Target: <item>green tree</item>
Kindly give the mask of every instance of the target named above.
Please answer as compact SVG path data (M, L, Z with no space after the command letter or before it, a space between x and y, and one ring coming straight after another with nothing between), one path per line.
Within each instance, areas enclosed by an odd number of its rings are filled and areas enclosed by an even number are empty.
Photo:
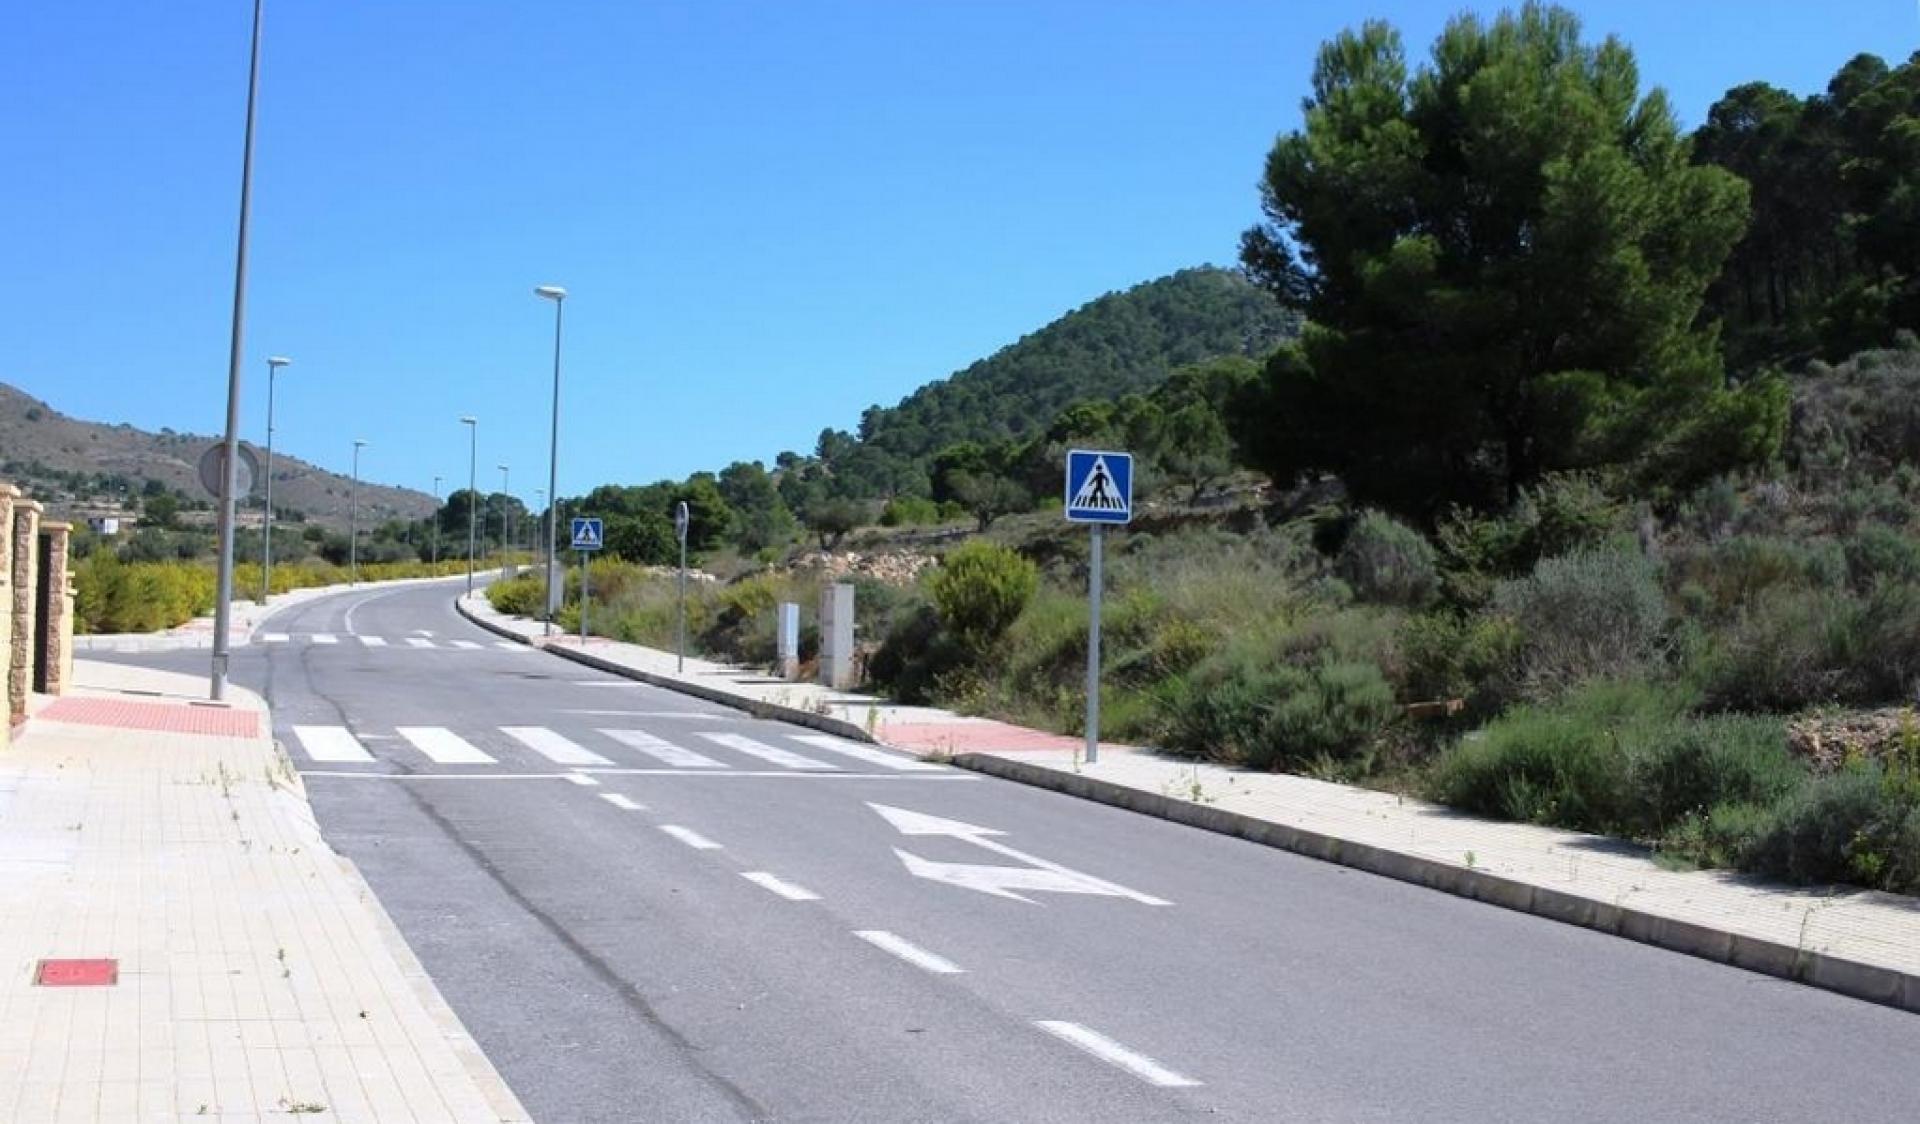
M142 506L142 522L160 529L171 529L176 527L180 505L177 496L168 492L150 490L144 494Z
M845 536L863 523L863 513L859 504L854 501L822 494L806 507L804 521L809 531L816 536L822 551L830 551L836 549Z
M1357 498L1428 521L1452 504L1499 508L1548 471L1628 464L1667 484L1771 453L1784 422L1785 390L1776 380L1729 386L1712 329L1695 324L1705 290L1745 228L1744 185L1722 169L1692 165L1663 92L1642 93L1632 52L1617 40L1582 43L1577 18L1564 9L1531 2L1488 23L1468 14L1453 19L1435 44L1430 65L1410 72L1397 31L1376 21L1324 44L1317 59L1303 130L1281 137L1268 157L1260 194L1266 221L1243 237L1242 262L1280 300L1305 311L1311 324L1299 348L1280 352L1234 410L1250 459L1282 482L1316 471L1337 472Z
M678 558L678 544L671 522L663 515L650 511L633 514L618 514L606 517L604 545L608 554L621 560L644 564L664 565L676 563Z
M760 462L734 462L718 474L717 485L720 494L734 512L734 539L737 545L749 552L786 542L794 531L794 519L773 480Z

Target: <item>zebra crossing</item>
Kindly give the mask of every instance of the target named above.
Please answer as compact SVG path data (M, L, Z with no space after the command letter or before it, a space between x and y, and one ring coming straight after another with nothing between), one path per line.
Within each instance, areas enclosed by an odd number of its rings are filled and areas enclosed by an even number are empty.
M751 772L762 776L767 769L798 774L944 772L944 767L871 746L827 735L791 733L778 736L797 748L787 748L770 740L732 733L693 731L670 740L640 729L596 728L588 744L544 726L505 726L459 732L443 726L397 726L389 732L357 731L339 725L293 725L291 741L307 764L373 764L382 759L415 765L419 759L436 766L522 766L527 762L507 760L525 751L551 765L569 768L638 769L704 773Z
M395 638L377 635L342 634L327 632L302 633L262 632L255 639L256 643L268 646L294 646L307 645L330 646L355 645L370 649L400 648L406 650L463 651L501 651L531 654L535 650L526 645L503 639L485 642L463 639L443 640L427 635L416 634Z

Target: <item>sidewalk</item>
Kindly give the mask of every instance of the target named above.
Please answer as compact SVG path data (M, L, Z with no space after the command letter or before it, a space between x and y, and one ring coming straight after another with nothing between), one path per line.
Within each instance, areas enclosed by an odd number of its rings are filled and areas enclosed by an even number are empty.
M672 653L598 638L542 637L542 624L495 613L481 593L459 599L460 612L488 629L596 667L771 717L954 761L957 765L1282 848L1487 902L1920 1013L1920 899L1844 888L1794 888L1725 872L1682 872L1663 869L1642 849L1614 839L1528 825L1482 820L1418 800L1289 775L1252 772L1161 756L1146 750L1103 743L1097 765L1083 762L1079 740L931 708L898 706L876 698L776 679L762 672L688 658L680 672Z
M322 840L299 779L271 739L271 724L259 698L238 690L230 707L201 703L198 678L79 660L76 692L56 700L39 699L24 733L0 759L0 1054L0 1119L13 1124L277 1119L454 1124L526 1120L526 1114L442 1000L357 872ZM101 986L41 986L41 961L54 958L112 958L118 981Z
M268 618L285 609L351 589L385 589L465 579L465 574L444 577L404 579L389 581L309 587L271 595L266 603L237 597L231 604L229 643L233 648L246 645L255 629ZM83 634L74 636L75 653L107 651L118 652L150 652L212 648L215 632L215 619L211 612L170 629L149 633ZM483 572L490 580L497 571L491 569Z

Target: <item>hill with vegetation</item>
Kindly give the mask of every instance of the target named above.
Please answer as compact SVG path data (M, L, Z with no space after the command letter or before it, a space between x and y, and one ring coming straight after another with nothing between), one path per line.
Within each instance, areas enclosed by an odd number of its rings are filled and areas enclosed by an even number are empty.
M197 464L206 449L220 442L217 437L162 431L156 434L125 424L103 424L73 418L16 388L0 382L0 478L19 486L58 513L119 506L134 511L154 495L165 495L175 510L210 506L212 499L198 483ZM350 479L278 452L274 461L274 502L285 518L344 528L348 521ZM434 498L422 492L361 482L357 492L363 520L370 523L424 517L436 509ZM257 494L250 502L256 508L262 500Z

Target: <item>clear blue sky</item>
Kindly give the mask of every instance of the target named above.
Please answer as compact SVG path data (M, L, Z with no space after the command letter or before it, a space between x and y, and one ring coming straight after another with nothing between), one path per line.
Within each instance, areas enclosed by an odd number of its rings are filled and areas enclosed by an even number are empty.
M503 460L524 497L545 480L552 309L529 290L548 281L569 287L560 491L671 476L810 446L823 426L851 428L867 404L890 403L1097 295L1200 262L1232 263L1238 233L1256 218L1255 179L1274 134L1295 126L1317 43L1371 15L1393 20L1421 56L1454 4L997 0L831 2L385 0L268 3L246 347L245 437L264 438L264 357L294 357L280 384L279 447L343 471L360 436L368 478L426 489L435 473L464 483L467 449L458 414L480 416L482 484L497 488ZM12 5L1 41L0 377L82 418L208 433L221 428L250 4L245 0L106 0ZM1726 87L1755 78L1810 93L1857 51L1904 59L1920 30L1915 0L1626 0L1578 3L1591 33L1618 32L1637 49L1645 82L1665 85L1689 128Z

